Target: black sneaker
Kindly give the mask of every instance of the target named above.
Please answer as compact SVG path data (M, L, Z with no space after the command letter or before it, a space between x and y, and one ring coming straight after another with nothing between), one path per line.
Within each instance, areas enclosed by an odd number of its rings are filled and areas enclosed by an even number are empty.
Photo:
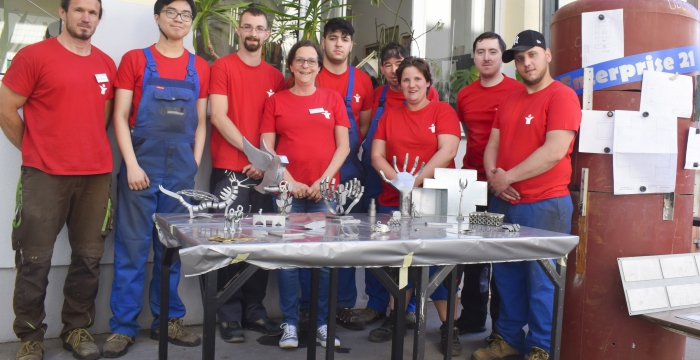
M451 347L452 356L460 356L462 351L462 347L459 338L459 329L456 327L454 327L452 336ZM446 328L444 323L440 328L441 332L441 344L440 348L441 352L443 352L447 343L447 333Z
M234 343L243 343L245 340L243 329L240 322L236 321L232 321L228 322L220 322L220 333L222 338L225 342Z
M405 314L405 324L407 329L415 329L416 325L416 317L415 312L411 312L407 311Z
M269 336L276 336L282 334L283 330L279 324L265 317L258 320L252 323L245 323L245 329L250 330Z
M303 331L308 330L309 320L309 309L305 309L301 308L299 312L299 321L297 326L299 331Z
M458 328L460 335L470 333L481 333L486 331L486 327L483 325L474 325L461 317L454 321L454 326Z
M393 321L394 313L392 312L384 321L381 326L370 331L369 340L373 342L386 342L392 340L393 332ZM404 337L407 333L405 327L404 329Z
M356 315L351 308L345 307L341 307L336 309L336 318L337 324L342 326L347 329L359 331L365 329L365 322Z

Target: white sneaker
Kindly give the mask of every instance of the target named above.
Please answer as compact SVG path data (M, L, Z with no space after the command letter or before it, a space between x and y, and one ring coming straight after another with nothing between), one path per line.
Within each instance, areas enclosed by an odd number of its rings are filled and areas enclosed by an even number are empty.
M327 333L327 325L323 325L317 329L316 340L321 346L325 348L326 347ZM340 347L340 341L338 337L336 335L334 346L336 347Z
M291 325L284 323L279 326L284 330L281 338L279 342L279 347L284 348L298 348L298 341L297 330L296 326Z

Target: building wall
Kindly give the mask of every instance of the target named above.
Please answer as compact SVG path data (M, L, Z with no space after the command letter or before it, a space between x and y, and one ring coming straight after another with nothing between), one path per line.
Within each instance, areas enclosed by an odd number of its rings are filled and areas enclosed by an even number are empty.
M399 27L399 41L401 36L410 32L409 26L411 19L412 3L408 0L382 0L386 5L393 9L398 9L399 19L382 4L378 7L371 5L370 0L361 0L352 3L352 13L358 17L352 20L355 28L355 34L352 40L355 42L351 59L351 63L355 59L361 61L365 56L365 50L366 46L377 42L380 35L380 29L384 27L393 27L395 22ZM401 2L401 8L398 7Z

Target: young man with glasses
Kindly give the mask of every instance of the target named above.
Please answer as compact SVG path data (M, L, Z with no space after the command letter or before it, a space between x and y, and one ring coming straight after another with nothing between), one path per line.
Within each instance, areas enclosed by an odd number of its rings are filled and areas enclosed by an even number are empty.
M323 67L316 78L317 86L321 88L327 88L338 92L344 100L347 114L350 122L349 134L350 152L340 170L340 183L345 183L355 178L363 182L365 177L364 169L359 158L360 145L369 128L371 117L373 97L372 83L368 75L352 66L347 62L352 50L352 37L355 31L352 25L348 20L336 18L328 21L324 27L324 35L321 41L323 52ZM338 274L338 304L336 315L338 324L350 330L361 330L365 329L365 324L352 310L356 303L357 293L354 268L341 268ZM301 305L305 310L308 306L308 299L302 295ZM357 212L367 211L361 206L355 206L353 210ZM308 284L308 279L302 276L302 283Z
M218 194L226 187L232 185L228 176L234 176L248 187L239 187L238 196L232 206L242 205L246 212L251 205L253 211L273 212L272 196L259 193L252 187L260 183L263 172L252 165L243 151L243 140L244 136L253 146L260 147L260 127L265 101L275 93L287 89L282 73L262 60L262 46L270 35L266 14L256 7L247 7L240 16L239 26L236 30L241 43L238 52L218 59L213 65L210 87L211 95L211 114L212 130L210 147L213 167L210 180L210 189L213 194ZM245 341L243 327L271 336L279 335L282 331L279 325L269 320L262 302L266 294L268 271L260 269L217 311L222 339L227 342L238 343ZM218 270L218 285L221 290L228 281L245 267L246 263L237 263Z
M63 290L64 301L61 313L63 347L81 359L97 359L101 354L87 328L93 325L96 313L94 301L98 290L100 263L104 248L104 239L110 230L110 188L112 176L112 155L105 128L110 122L116 68L113 60L90 43L102 16L101 0L61 0L59 12L64 29L59 36L23 48L17 53L0 86L0 127L9 141L21 151L22 163L12 235L12 248L15 252L16 275L13 303L14 317L13 330L22 343L15 360L41 360L43 356L43 341L46 330L44 304L55 239L65 224L68 228L68 237L72 253ZM17 111L23 107L23 120Z
M192 189L206 139L206 109L209 84L209 67L206 61L188 52L183 45L183 38L189 33L196 10L193 0L156 0L154 7L154 19L160 31L159 42L147 48L129 51L123 56L117 73L114 117L116 137L123 159L118 177L118 202L116 220L114 263L114 276L110 304L114 315L110 320L110 334L103 348L103 357L114 358L125 355L139 331L138 317L142 309L145 277L145 266L151 246L154 251L152 277L149 290L149 304L154 319L151 325L151 339L159 340L161 247L152 218L155 212L167 213L186 212L177 200L159 192L159 185L172 190ZM185 314L185 307L178 294L180 275L180 260L170 267L170 280L168 341L179 346L196 346L200 344L200 337L184 327L181 319Z

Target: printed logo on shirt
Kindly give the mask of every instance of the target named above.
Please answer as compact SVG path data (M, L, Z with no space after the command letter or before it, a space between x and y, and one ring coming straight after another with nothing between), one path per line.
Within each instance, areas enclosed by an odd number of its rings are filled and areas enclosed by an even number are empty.
M360 101L361 96L358 94L357 93L354 97L356 101L356 103L359 103Z
M100 84L101 94L101 95L105 95L107 90L107 86L106 88L105 84Z
M156 89L161 90L165 90L165 87L161 86L156 86Z
M529 115L525 118L526 122L526 125L530 125L533 118L533 117L531 114Z
M330 119L330 117L331 113L327 111L324 111L322 114L324 115L326 119Z
M435 133L435 124L433 124L428 128L430 129L432 133Z
M267 93L268 97L271 97L274 93L274 92L271 88Z

